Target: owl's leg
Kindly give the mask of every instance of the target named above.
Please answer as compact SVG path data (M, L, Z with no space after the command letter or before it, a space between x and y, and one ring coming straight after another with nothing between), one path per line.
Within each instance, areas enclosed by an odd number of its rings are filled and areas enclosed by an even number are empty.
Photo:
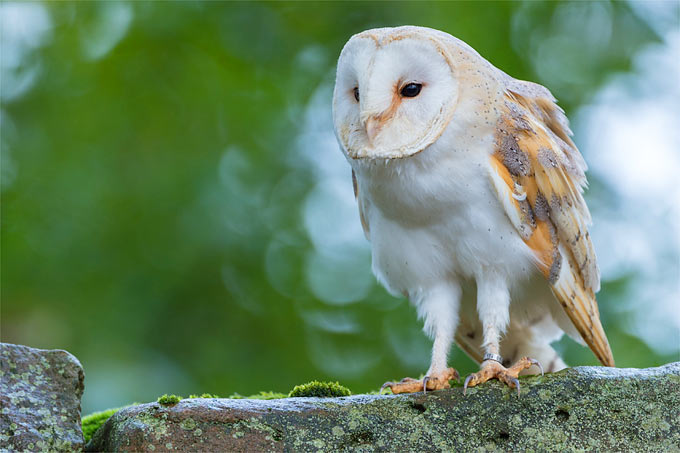
M449 380L458 380L459 376L456 370L447 366L447 359L458 320L458 308L460 301L461 290L457 284L448 284L438 286L428 291L420 291L410 296L416 305L420 319L424 317L424 331L434 340L430 367L425 377L421 380L405 378L398 382L386 382L381 389L389 387L393 393L412 393L420 391L444 389L450 387Z
M481 384L491 379L496 378L512 388L516 388L519 396L520 387L518 376L521 371L535 365L542 369L538 361L527 357L520 358L513 366L507 368L501 364L503 360L500 355L500 339L509 323L509 312L510 298L508 285L504 279L493 272L488 272L477 279L477 309L482 324L484 341L483 348L485 352L484 359L479 372L471 374L466 378L464 386L464 394L468 388Z

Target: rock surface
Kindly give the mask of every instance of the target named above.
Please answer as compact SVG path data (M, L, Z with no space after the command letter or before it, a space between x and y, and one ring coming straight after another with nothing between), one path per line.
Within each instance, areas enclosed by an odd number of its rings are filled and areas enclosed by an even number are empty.
M362 395L339 398L293 398L274 400L188 399L168 408L153 402L120 410L98 431L86 447L88 451L444 451L599 451L672 452L680 449L680 362L645 370L580 367L545 376L522 379L521 398L514 391L494 382L470 389L465 398L460 387L424 394L392 396Z
M41 350L24 346L0 343L0 451L71 451L83 449L80 413L80 402L84 387L84 373L79 361L72 355L62 350Z

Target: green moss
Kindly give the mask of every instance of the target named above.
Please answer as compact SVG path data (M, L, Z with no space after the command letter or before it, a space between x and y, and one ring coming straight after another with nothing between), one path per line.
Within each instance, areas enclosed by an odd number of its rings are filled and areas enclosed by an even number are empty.
M305 384L299 385L293 388L288 397L337 397L350 396L351 394L350 390L336 382L320 382L315 380Z
M170 406L178 404L183 398L181 396L165 394L159 397L158 396L157 402L162 405L165 406Z
M124 406L124 407L109 409L102 411L92 413L82 418L81 425L82 423L82 430L85 443L89 441L97 430L116 412L128 406Z
M201 395L191 394L188 399L205 398L221 398L217 395L215 394L205 393L199 394Z
M232 394L227 398L232 399L257 399L264 400L279 399L288 397L288 395L283 393L270 391L264 392L266 391L262 391L257 394L248 396L244 396L237 393Z

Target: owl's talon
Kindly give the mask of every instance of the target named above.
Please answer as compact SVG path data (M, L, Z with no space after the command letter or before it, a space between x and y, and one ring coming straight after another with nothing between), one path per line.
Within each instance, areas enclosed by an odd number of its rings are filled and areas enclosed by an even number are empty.
M467 391L468 384L473 377L473 376L471 373L466 379L464 383L464 396L466 395L466 391Z
M538 360L530 358L527 359L531 362L531 364L535 365L539 368L541 372L541 376L544 376L544 371L542 366Z
M449 368L436 373L432 373L420 380L409 378L405 378L398 382L386 382L381 388L381 392L384 388L389 387L393 394L406 393L414 393L422 391L425 393L428 389L429 391L450 388L449 380L459 380L459 373L454 368Z
M383 390L388 387L395 385L396 383L389 381L387 382L385 382L380 388L380 389L379 393L382 394Z
M464 386L464 396L468 387L472 387L483 383L491 379L497 379L504 383L510 387L514 386L517 390L518 396L520 395L520 384L518 378L520 372L525 369L529 368L536 364L543 373L542 367L538 361L527 357L523 357L510 367L506 368L498 362L493 360L488 360L484 362L479 372L469 375L466 379Z
M516 378L511 378L510 381L511 382L514 384L517 390L517 394L519 398L520 395L520 383L518 379Z

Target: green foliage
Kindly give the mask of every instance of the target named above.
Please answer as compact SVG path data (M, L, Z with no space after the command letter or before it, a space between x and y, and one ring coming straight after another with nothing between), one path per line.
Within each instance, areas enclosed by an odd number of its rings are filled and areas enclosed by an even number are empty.
M337 397L350 396L351 392L349 389L339 384L339 382L321 382L315 380L305 384L295 386L289 394L289 397Z
M162 405L167 406L169 406L177 404L183 399L183 397L172 394L172 395L165 394L159 397L158 396L157 402Z
M95 412L83 417L81 421L83 434L85 443L89 441L97 430L114 414L125 407L130 407L128 406L118 408L110 409L98 412Z

